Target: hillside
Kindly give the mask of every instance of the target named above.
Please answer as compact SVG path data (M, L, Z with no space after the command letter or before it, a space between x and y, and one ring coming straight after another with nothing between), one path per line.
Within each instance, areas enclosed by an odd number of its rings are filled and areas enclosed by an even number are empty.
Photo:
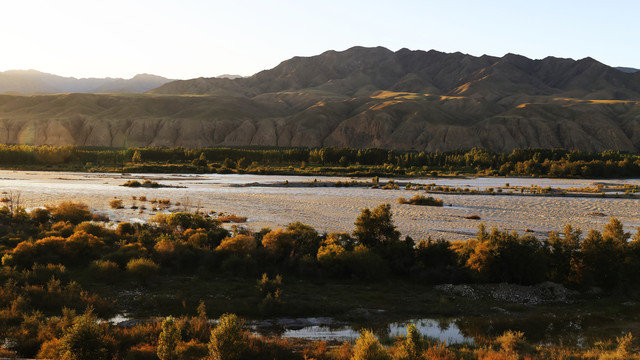
M24 94L49 93L142 93L160 86L172 80L158 76L147 74L139 74L130 79L112 78L84 78L78 79L70 77L64 77L34 70L12 70L8 71L0 72L0 93L17 93Z
M393 52L384 48L356 47L342 52L330 51L308 58L296 57L247 78L204 78L170 82L142 95L79 94L28 96L0 96L0 142L7 143L101 146L216 146L221 145L254 146L326 146L373 147L441 151L479 146L496 151L509 151L515 148L531 147L580 149L591 151L613 150L640 151L640 74L621 71L589 58L576 60L548 57L539 61L511 54L500 57L403 50Z

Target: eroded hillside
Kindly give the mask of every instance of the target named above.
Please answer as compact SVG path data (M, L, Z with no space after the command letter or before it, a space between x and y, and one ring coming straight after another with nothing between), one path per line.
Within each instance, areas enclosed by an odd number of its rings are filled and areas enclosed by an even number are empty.
M193 147L227 145L250 146L322 146L375 147L440 151L480 147L495 151L507 151L522 147L563 148L597 151L608 149L631 151L640 151L640 72L628 73L610 67L589 58L578 60L551 58L533 60L510 54L500 58L488 56L476 57L460 54L403 50L393 52L383 48L356 48L341 52L330 51L314 57L287 60L276 67L247 78L205 78L167 83L145 95L68 94L33 96L0 96L0 143L99 146L178 146Z

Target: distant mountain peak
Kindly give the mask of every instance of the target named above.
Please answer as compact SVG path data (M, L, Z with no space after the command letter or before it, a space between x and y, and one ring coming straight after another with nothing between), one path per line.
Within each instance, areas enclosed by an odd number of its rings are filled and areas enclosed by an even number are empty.
M130 79L112 78L84 78L64 77L31 69L29 70L11 70L0 72L0 93L21 93L25 94L46 93L88 93L97 92L101 93L105 92L114 93L142 93L172 81L160 76L149 74L139 74Z
M615 67L615 69L616 69L623 72L628 73L635 73L640 71L640 69L633 68L629 67Z

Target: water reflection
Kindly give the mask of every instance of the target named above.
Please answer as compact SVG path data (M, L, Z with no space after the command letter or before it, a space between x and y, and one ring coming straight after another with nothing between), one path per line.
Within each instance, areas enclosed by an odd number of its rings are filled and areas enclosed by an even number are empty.
M262 335L329 341L347 341L357 339L362 329L370 329L382 340L406 335L406 326L410 323L415 324L423 336L449 344L470 343L487 344L508 330L522 331L529 342L544 345L559 345L573 347L592 347L597 341L615 340L615 338L629 332L636 333L640 332L640 324L632 318L611 317L593 314L559 314L549 313L535 316L516 316L464 317L448 319L436 319L426 318L387 323L347 324L333 321L304 324L309 319L300 319L280 325L274 322L267 324L263 322L251 326L254 332Z
M252 327L255 332L263 335L276 336L280 336L284 338L300 338L313 340L336 341L346 341L358 338L359 334L362 329L370 329L380 338L391 338L406 335L406 328L409 323L414 323L423 335L433 339L451 344L464 343L471 343L474 341L462 333L456 324L454 319L413 319L408 321L387 323L347 324L297 326L272 326L266 327L256 326Z

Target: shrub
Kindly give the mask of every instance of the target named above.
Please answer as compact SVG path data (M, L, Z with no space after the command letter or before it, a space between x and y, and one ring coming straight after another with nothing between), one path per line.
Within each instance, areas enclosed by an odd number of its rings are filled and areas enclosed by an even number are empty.
M252 253L256 249L257 245L255 238L250 235L237 234L236 236L223 239L219 246L215 249L218 251L226 251L238 254L239 255L247 255Z
M496 343L500 346L501 350L505 352L510 354L514 354L519 352L525 350L526 344L525 338L523 332L509 330L504 333L496 339Z
M98 237L103 236L105 232L105 228L103 226L90 222L82 222L75 227L74 232L76 232L83 231L87 233Z
M68 277L66 273L66 269L64 265L56 264L50 264L42 265L37 263L32 266L31 271L27 272L26 280L31 284L40 284L44 285L53 278L58 279L63 279Z
M443 206L443 201L439 199L436 199L431 196L427 197L420 195L414 195L411 199L407 200L406 198L402 197L398 198L398 203L402 204L406 204L426 206L435 206L439 207Z
M360 337L356 340L353 351L353 355L350 360L389 360L390 357L380 343L371 330L364 330L360 333Z
M92 214L85 203L68 201L66 202L62 202L55 207L47 209L51 212L52 217L56 221L68 221L73 224L78 224L84 221L88 221L92 219Z
M141 185L141 183L139 181L135 180L129 180L120 186L131 187L140 187Z
M129 349L124 359L127 360L158 360L156 346L149 344L139 344Z
M207 344L201 343L195 340L192 340L188 342L180 342L176 349L176 354L178 359L183 360L195 360L206 359L209 352Z
M37 208L32 210L29 214L31 219L38 223L42 224L48 222L51 218L51 214L49 210L41 208Z
M292 252L294 248L295 240L293 236L293 232L281 229L277 229L271 231L263 236L262 245L277 257L281 258L289 256Z
M231 215L223 215L219 216L217 220L224 223L244 223L247 221L247 217L238 216L234 214L229 214Z
M120 199L114 199L110 201L109 204L112 209L120 209L124 208L123 201Z
M156 274L159 268L157 264L150 260L145 258L140 258L136 259L133 259L128 262L126 266L127 271L132 275L138 279L143 283L147 281Z
M115 233L119 236L135 235L136 229L134 225L128 222L121 222L123 223L119 223L115 231Z
M90 267L90 270L94 278L98 279L102 281L113 282L117 279L120 272L120 268L115 262L108 260L97 260L93 261Z

